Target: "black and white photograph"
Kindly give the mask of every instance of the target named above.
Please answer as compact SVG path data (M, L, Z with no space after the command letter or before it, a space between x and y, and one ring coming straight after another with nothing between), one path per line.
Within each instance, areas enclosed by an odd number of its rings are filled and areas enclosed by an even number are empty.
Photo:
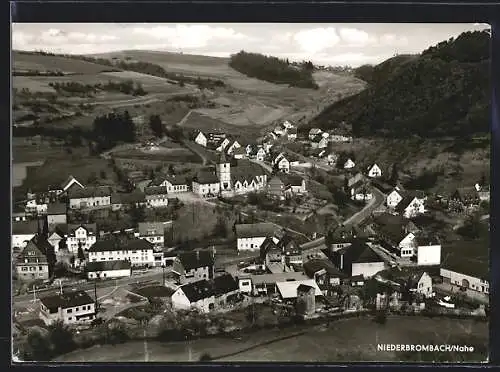
M12 216L11 220L12 362L40 363L157 362L217 364L249 362L344 363L353 362L486 363L489 355L490 145L490 28L489 24L249 23L163 24L141 23L13 23L11 65L12 87Z

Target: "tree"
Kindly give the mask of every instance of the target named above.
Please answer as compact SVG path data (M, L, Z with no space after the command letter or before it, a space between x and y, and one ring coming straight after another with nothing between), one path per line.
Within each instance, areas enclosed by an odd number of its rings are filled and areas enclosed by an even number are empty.
M175 175L175 166L174 168L173 164L169 164L168 169L168 174L171 175Z
M216 224L214 227L213 234L214 236L219 237L226 238L227 236L227 228L225 220L221 217L218 217Z
M23 359L29 361L49 361L52 357L52 351L49 343L47 339L39 330L35 329L29 329L26 341L26 348L23 353Z
M208 353L203 353L200 357L199 361L201 362L206 361L211 361L212 359L211 355Z
M101 179L106 179L107 177L106 171L102 170L99 172L99 174Z
M133 223L137 226L139 222L143 222L145 219L145 212L144 207L139 207L135 205L133 205L130 211L130 215Z
M73 338L73 334L71 330L62 323L62 320L52 324L48 328L48 338L51 344L55 354L59 355L67 353L76 349L76 344Z
M394 163L391 170L391 173L389 181L392 186L396 186L398 182L399 178L399 174L398 165L397 163Z
M159 115L151 115L149 119L149 125L151 130L155 136L159 138L163 136L164 132L164 129L163 124Z
M90 184L96 184L98 180L97 174L95 172L91 172L91 173L87 179L87 183Z

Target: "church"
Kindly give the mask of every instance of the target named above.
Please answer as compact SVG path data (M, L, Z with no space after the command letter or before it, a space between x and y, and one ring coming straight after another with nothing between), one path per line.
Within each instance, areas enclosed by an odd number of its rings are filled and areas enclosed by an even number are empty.
M267 184L268 174L261 166L244 159L240 159L231 161L227 159L225 153L221 153L220 157L216 166L215 174L210 172L200 172L193 180L192 188L193 192L203 197L215 197L222 194L228 196L238 194L243 194L256 191L263 190Z

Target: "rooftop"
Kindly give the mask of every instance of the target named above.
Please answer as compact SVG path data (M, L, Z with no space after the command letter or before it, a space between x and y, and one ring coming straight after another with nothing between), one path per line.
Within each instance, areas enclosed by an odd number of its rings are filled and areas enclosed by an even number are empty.
M189 270L209 266L214 266L214 256L212 250L198 250L191 252L184 252L179 254L178 257L185 270Z
M336 268L330 260L326 259L313 259L303 263L303 267L304 271L309 278L314 278L314 274L322 270L325 270L327 274L331 277L343 277L345 276L341 271Z
M256 223L254 224L238 224L235 226L237 238L242 238L263 237L272 237L278 232L279 228L275 225L271 223Z
M303 272L296 272L292 271L290 272L286 272L271 274L252 275L248 276L251 280L254 285L263 284L274 284L278 282L302 280L309 279ZM241 277L244 278L246 277Z
M214 173L208 172L204 171L206 172L199 172L195 178L192 180L200 184L214 184L219 183L218 177Z
M166 227L171 225L172 221L169 221L165 222L139 222L138 225L138 231L141 237L144 236L149 236L164 235L165 229Z
M143 239L130 239L127 241L122 241L116 238L110 238L110 239L98 241L89 248L89 252L119 251L142 250L153 250L153 244Z
M59 203L54 203L48 204L47 209L47 214L50 215L66 215L67 211L67 209L66 204L58 202Z
M52 296L44 297L40 299L43 304L48 308L57 310L59 308L65 309L68 308L85 305L91 304L95 302L85 291L76 291L74 292L68 292L61 295L56 295Z
M32 221L16 221L12 223L12 234L15 235L23 235L36 234L38 231L38 221L34 220Z
M112 192L111 187L107 186L96 186L94 187L89 187L81 189L71 189L68 194L69 198L72 199L83 198L100 197L111 196Z
M107 271L118 270L131 269L131 262L123 260L114 260L112 261L104 261L88 262L85 267L85 272Z
M280 282L276 283L278 291L283 299L291 299L297 297L297 291L298 287L302 285L306 285L315 288L315 296L320 296L323 294L314 279L307 279L305 280L288 281Z
M144 189L145 196L146 194L147 196L154 195L163 195L168 193L168 189L167 187L159 186L149 186Z

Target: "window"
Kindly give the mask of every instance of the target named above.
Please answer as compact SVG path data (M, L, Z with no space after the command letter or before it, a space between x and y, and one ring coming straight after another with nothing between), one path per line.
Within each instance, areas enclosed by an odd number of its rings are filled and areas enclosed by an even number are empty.
M72 319L72 317L68 317L68 320L71 321Z
M79 307L76 307L75 311L79 311Z
M42 271L43 270L43 266L39 266L39 270Z
M69 313L67 314L72 313L72 309L67 309L66 312Z
M28 271L28 268L27 267L23 267L22 266L21 271Z

